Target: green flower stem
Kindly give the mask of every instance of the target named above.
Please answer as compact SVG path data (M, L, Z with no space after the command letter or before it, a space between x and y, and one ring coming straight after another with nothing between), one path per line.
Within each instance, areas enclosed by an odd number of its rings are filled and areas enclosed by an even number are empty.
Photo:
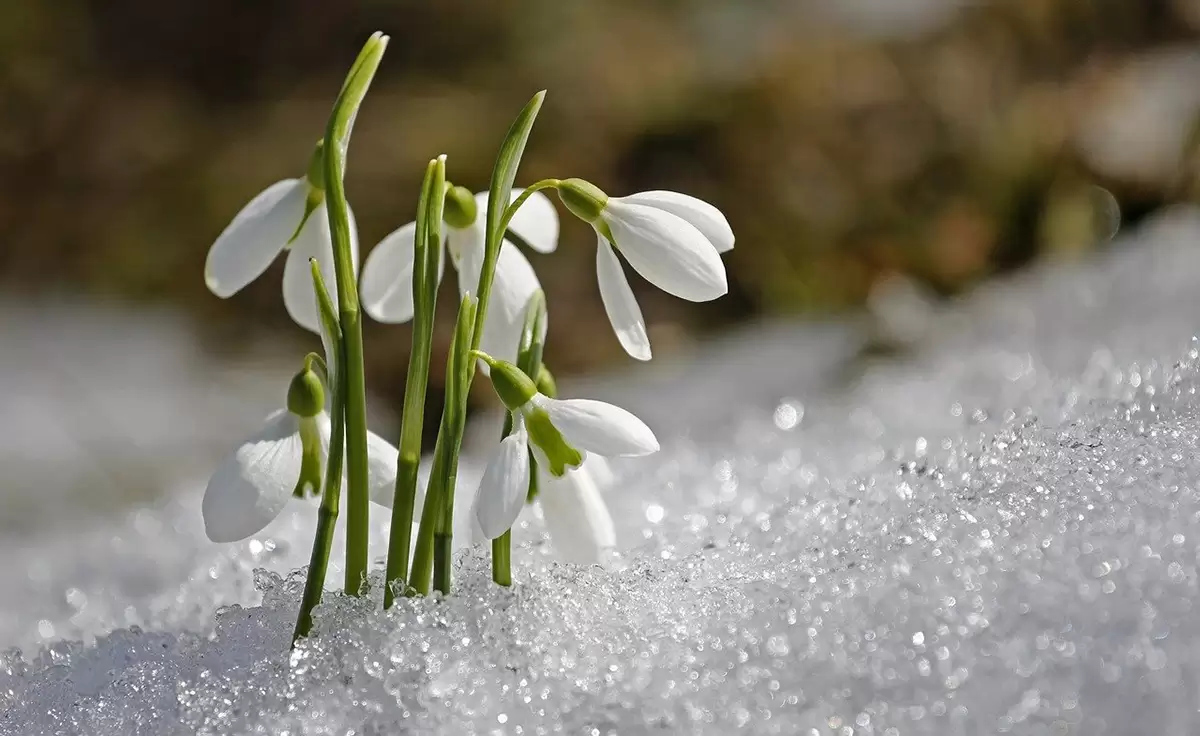
M540 373L544 343L543 334L545 329L546 305L544 293L538 289L531 297L526 307L525 320L518 346L517 365L526 375L535 377ZM492 559L493 579L497 584L508 587L512 585L511 564L511 528L492 542ZM535 496L536 478L536 461L530 453L530 490L526 495L530 497ZM511 433L513 424L512 413L506 413L502 438Z
M425 403L431 358L441 244L445 181L445 156L429 162L422 188L416 222L413 291L415 314L398 452L398 468L393 499L384 602L385 609L394 603L395 587L404 583L408 571L414 509L418 479Z
M493 580L496 584L506 587L511 587L512 583L511 568L511 528L492 541L492 568Z
M351 249L351 234L343 177L349 140L354 120L388 43L388 37L377 32L367 41L347 78L331 113L324 140L324 176L326 188L326 200L333 251L345 367L341 372L346 430L347 480L347 513L345 593L358 596L364 582L368 565L369 505L365 378L361 316L357 291L356 266Z
M447 458L441 492L440 514L434 517L436 524L434 535L435 548L434 561L434 588L447 595L451 588L452 545L454 504L457 481L458 454L465 428L467 376L462 367L464 362L474 365L467 347L474 320L477 316L477 307L471 296L467 294L461 303L455 332L448 358L447 385L447 407L460 407L459 411L443 414L449 417L448 427L450 437L454 440Z
M319 361L331 390L331 436L323 489L309 568L293 638L292 645L310 633L312 625L312 611L321 601L337 519L339 514L345 430L343 405L342 384L331 376L324 360ZM341 352L341 335L332 303L322 279L319 267L314 261L311 265L321 320L334 350ZM343 361L340 355L331 361L336 365Z
M434 462L409 582L416 592L427 593L433 566L438 570L437 588L447 594L450 589L450 552L452 548L453 508L459 458L465 425L468 398L476 364L471 354L480 344L498 256L510 209L501 203L509 203L517 169L531 130L544 98L544 91L537 93L519 113L502 143L494 166L489 190L484 257L480 272L473 319L465 316L466 309L460 309L456 335L459 349L451 353L447 369L447 386L453 385L453 400L448 394L436 445ZM457 336L470 323L469 351L462 349L468 342Z
M561 184L561 180L552 178L548 178L539 181L524 189L520 195L515 199L511 203L505 210L502 217L500 226L502 232L506 230L511 220L522 205L536 192L552 188L556 188Z
M435 444L434 457L422 512L408 583L408 588L412 593L428 595L431 589L434 554L434 542L435 520L441 517L442 485L447 461L444 440L446 436L446 413L444 412L437 440Z
M450 471L450 446L447 439L455 436L456 416L453 409L458 403L457 393L462 386L461 373L457 367L475 315L475 304L471 296L467 294L461 304L447 361L446 402L435 447L434 458L420 523L409 583L414 592L427 595L430 591L433 578L437 577L439 590L449 591L450 548L442 538L451 539L455 472ZM450 524L446 525L448 505Z

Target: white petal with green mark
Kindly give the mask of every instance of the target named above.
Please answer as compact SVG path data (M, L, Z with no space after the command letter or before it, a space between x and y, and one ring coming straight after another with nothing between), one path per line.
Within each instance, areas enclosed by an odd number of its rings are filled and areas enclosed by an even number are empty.
M531 401L532 405L542 409L567 441L580 450L605 456L639 456L656 452L659 448L659 443L649 427L633 414L618 406L590 399L551 399L539 393Z
M207 535L213 542L232 542L247 538L260 531L278 516L291 498L300 475L303 446L299 430L299 419L284 408L267 417L262 428L243 442L220 464L207 485L202 503L202 513ZM316 417L321 445L322 466L327 456L330 430L328 416L323 413Z

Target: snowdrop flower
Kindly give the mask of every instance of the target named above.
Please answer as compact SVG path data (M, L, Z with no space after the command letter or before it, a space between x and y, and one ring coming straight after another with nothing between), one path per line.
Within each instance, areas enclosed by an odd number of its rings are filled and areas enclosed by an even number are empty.
M279 516L291 496L304 497L306 490L315 496L322 492L322 479L330 444L330 418L325 409L324 389L307 360L306 365L293 379L287 394L287 407L269 415L260 430L242 442L219 466L209 481L202 502L202 513L208 539L219 543L240 541L259 532ZM368 431L369 484L372 500L390 499L396 472L396 450L385 440Z
M369 254L364 265L360 288L360 298L366 312L379 322L403 323L414 316L413 287L415 223L408 223L387 236ZM528 260L514 244L505 239L499 251L481 347L485 352L512 360L518 345L528 300L541 286ZM453 186L447 189L444 208L445 246L457 271L460 295L476 292L484 255L486 210L489 196L484 192L473 195L464 187ZM510 220L509 229L537 252L550 253L556 249L559 226L555 207L545 195L535 191ZM446 259L439 258L439 284ZM514 190L512 194L514 199L524 190Z
M590 183L579 179L566 179L559 184L558 193L561 200L572 213L592 225L598 234L597 278L606 312L622 347L635 359L650 360L651 351L642 313L613 248L620 252L639 274L658 288L677 297L694 302L711 301L728 292L726 272L720 254L734 248L734 236L726 218L716 207L691 196L671 191L648 191L621 197L610 197Z
M660 446L652 431L638 418L622 408L599 401L582 399L558 400L542 395L531 380L513 364L480 353L479 358L488 364L493 385L498 395L513 416L513 430L500 444L498 451L485 470L475 501L475 517L485 537L495 539L511 528L526 502L530 477L530 448L537 458L539 467L555 478L562 478L582 465L587 451L602 456L639 456L656 452ZM576 485L578 479L564 481Z
M337 300L331 236L324 195L322 146L318 144L305 177L282 180L271 185L255 197L238 213L213 244L208 252L205 269L205 278L208 289L220 298L229 298L260 276L283 250L289 250L283 276L283 297L288 313L297 324L311 332L319 332L319 323L309 265L309 258L317 259L335 304ZM358 260L358 241L354 215L348 208L352 257L356 265Z

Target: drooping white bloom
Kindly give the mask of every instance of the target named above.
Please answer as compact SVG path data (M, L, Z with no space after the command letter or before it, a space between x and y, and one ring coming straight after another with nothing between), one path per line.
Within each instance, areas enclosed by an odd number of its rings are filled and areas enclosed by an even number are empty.
M726 272L720 254L734 248L734 235L725 216L714 206L689 195L667 191L648 191L621 197L609 197L588 182L571 178L563 182L558 191L563 202L574 214L592 224L598 235L597 278L606 312L620 343L631 356L640 360L648 360L652 355L642 313L614 250L620 253L641 276L660 289L680 298L696 302L711 301L728 292Z
M303 433L309 433L310 442L315 440L316 458L323 473L328 456L330 437L330 417L323 411L311 418L300 417L284 408L269 415L260 429L242 442L220 464L208 482L202 502L202 511L206 533L210 540L220 543L239 541L257 533L278 517L291 497L302 494L298 488L305 451ZM382 505L390 505L396 472L396 450L389 442L368 431L368 481L371 500ZM311 490L319 494L319 487Z
M511 364L485 356L497 392L513 416L513 430L501 443L500 448L489 464L480 483L475 503L476 518L485 536L492 540L511 528L527 498L530 475L529 450L537 457L539 469L556 478L562 478L583 464L587 452L607 457L647 455L659 450L659 444L652 431L636 416L615 405L588 399L554 399L537 392L531 381Z
M387 236L369 253L364 265L360 287L360 298L365 311L379 322L404 323L414 316L413 291L415 223L408 223ZM498 256L481 348L492 355L514 360L524 322L526 306L540 284L528 260L514 244L505 239ZM472 196L464 190L466 197L447 197L444 246L457 272L460 295L476 292L484 255L485 237L485 217L489 196L485 191ZM559 229L556 210L548 198L535 191L517 211L508 228L538 253L555 251ZM524 190L513 190L513 200ZM444 267L444 256L438 263Z
M304 369L293 378L287 394L287 407L269 415L260 430L245 440L222 462L209 480L202 503L202 511L207 535L214 542L238 541L259 532L277 517L292 496L303 496L307 488L314 496L323 492L323 480L330 448L331 422L326 409L326 392L320 379L312 369L312 361L306 359ZM390 501L397 470L397 451L392 445L373 433L367 432L369 494L373 501ZM324 350L328 384L335 385L341 370L335 334L337 318L330 314L330 320L317 320ZM305 262L315 314L322 311L312 283L312 266Z
M316 333L319 328L309 264L309 258L316 258L321 267L324 280L336 305L337 296L328 213L323 195L310 184L308 177L277 181L255 197L239 212L211 246L206 259L205 278L208 288L219 297L228 299L262 274L284 249L288 251L283 278L283 298L288 312L297 325ZM353 262L357 265L359 248L354 214L348 209ZM311 206L311 211L305 220L305 212Z
M560 478L538 468L539 487L536 502L541 510L553 549L562 560L577 564L597 564L603 561L605 551L616 546L614 523L601 493L609 474L606 461L599 455L589 455L580 467L569 470Z
M599 455L588 454L579 468L569 468L562 477L556 477L539 465L536 470L538 492L533 503L540 508L553 551L560 560L576 564L602 564L605 560L605 552L617 546L614 524L602 494L613 480L606 460ZM480 495L476 493L475 498L466 501L474 505L470 510L470 536L474 545L488 540L478 520ZM525 503L524 509L532 508L532 504Z

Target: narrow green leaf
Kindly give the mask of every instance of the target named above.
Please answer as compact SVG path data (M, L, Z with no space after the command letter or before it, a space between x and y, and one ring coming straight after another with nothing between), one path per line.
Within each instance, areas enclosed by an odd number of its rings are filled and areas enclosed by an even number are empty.
M500 148L493 170L489 191L489 202L486 222L489 251L493 239L499 242L500 238L499 225L503 214L509 203L515 179L526 144L546 93L544 89L535 94L522 110L512 124Z

